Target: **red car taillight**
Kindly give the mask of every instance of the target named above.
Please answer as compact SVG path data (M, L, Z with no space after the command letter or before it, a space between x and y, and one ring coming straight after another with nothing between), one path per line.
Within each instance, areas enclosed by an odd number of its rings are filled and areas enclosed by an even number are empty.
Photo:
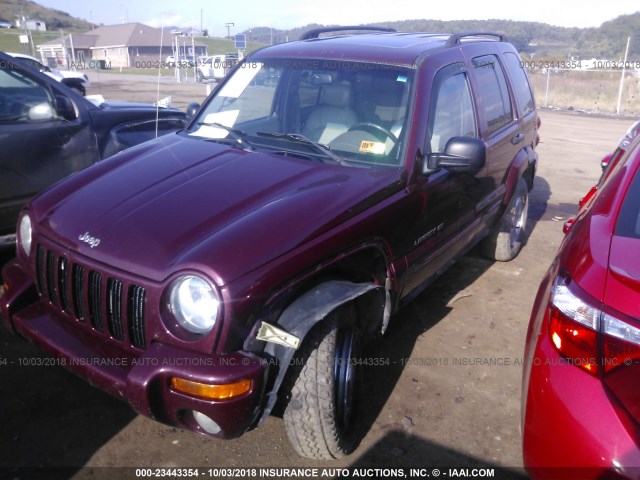
M570 289L562 278L558 276L553 287L550 302L550 317L549 332L551 340L558 351L572 363L594 374L598 372L597 351L597 336L600 312L582 298L574 293L574 288Z
M608 373L618 367L632 365L635 359L640 359L640 329L625 320L625 316L621 313L602 309L602 305L573 283L558 276L553 287L549 306L550 310L549 335L556 349L571 363L595 375Z
M605 374L617 367L622 365L629 366L634 363L634 360L640 359L640 329L617 317L623 315L616 312L615 316L603 312L601 317L603 336L603 354L605 362Z

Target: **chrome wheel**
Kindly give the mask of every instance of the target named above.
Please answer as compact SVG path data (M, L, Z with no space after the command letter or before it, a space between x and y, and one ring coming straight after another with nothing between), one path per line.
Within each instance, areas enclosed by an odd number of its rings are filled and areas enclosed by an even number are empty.
M509 239L511 248L515 247L521 240L522 232L526 222L526 214L527 198L526 196L518 195L515 204L511 210L511 227L509 231Z

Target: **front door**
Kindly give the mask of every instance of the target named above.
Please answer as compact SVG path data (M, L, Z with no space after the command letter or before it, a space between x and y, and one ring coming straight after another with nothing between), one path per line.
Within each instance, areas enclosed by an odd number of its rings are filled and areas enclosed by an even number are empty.
M86 112L76 105L76 114L71 119L68 108L64 119L56 106L63 102L74 102L70 97L55 85L50 85L44 79L32 74L29 69L16 62L1 61L0 68L0 235L13 234L19 211L32 196L71 173L94 163L98 158L95 138L91 131Z
M486 168L476 172L455 172L442 167L421 177L410 187L422 204L421 213L410 234L414 247L407 257L409 268L404 289L404 295L417 291L444 270L475 234L475 229L480 227L475 209L486 193ZM428 126L426 152L444 152L448 141L454 137L478 137L477 123L467 73L463 63L456 63L440 70L434 80Z

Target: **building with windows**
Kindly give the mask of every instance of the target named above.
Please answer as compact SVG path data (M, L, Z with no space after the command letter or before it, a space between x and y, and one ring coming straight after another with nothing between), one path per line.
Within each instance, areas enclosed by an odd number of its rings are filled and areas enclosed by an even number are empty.
M103 26L82 34L69 34L41 44L37 48L43 60L70 68L95 68L104 66L108 68L135 67L141 65L157 65L159 61L164 62L168 56L181 57L191 56L195 57L208 54L206 45L187 37L178 37L168 32L139 23L128 23L119 25Z

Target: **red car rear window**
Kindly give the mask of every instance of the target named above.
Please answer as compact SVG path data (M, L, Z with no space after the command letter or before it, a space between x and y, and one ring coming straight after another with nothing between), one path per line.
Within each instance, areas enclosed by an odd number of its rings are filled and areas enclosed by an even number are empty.
M619 236L634 238L640 238L640 169L637 169L633 180L627 193L619 216L617 222L615 234ZM635 156L640 156L640 148L636 148Z

